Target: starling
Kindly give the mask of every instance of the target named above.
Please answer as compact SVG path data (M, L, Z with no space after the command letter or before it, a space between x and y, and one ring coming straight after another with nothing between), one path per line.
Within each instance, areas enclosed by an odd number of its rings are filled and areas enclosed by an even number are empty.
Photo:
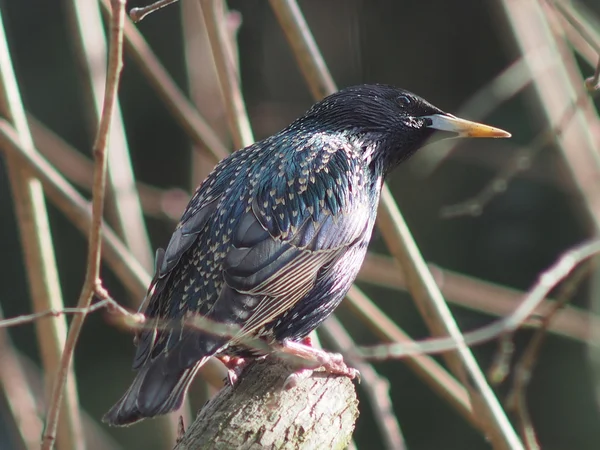
M499 129L467 121L446 113L411 92L385 85L360 85L341 90L317 103L301 117L279 133L238 151L221 161L195 192L165 250L157 252L156 272L147 294L145 316L150 327L138 332L135 339L137 346L133 367L137 374L130 388L103 419L111 425L126 425L178 409L197 370L211 357L257 356L266 353L243 346L243 336L259 339L271 349L298 355L332 373L355 377L356 371L345 366L339 355L331 355L301 342L334 311L353 283L363 261L373 230L382 184L389 173L428 141L435 131L442 131L441 137L510 137L509 133ZM190 314L237 327L237 336L225 337L181 325Z

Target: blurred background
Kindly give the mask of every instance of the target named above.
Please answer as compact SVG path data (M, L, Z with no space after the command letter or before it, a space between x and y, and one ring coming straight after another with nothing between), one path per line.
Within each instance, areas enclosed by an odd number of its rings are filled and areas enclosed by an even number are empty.
M588 41L560 34L562 20L553 3L568 2L477 0L447 1L346 0L298 1L338 87L364 83L388 83L411 90L448 112L505 129L513 134L512 140L472 141L432 144L399 169L387 180L425 259L442 268L525 292L562 252L594 234L595 226L562 148L551 139L541 143L535 137L549 127L548 117L562 117L562 111L549 112L543 97L557 98L556 90L542 91L555 82L553 61L566 53L537 58L539 72L532 81L522 57L527 40L514 28L528 19L532 3L547 14L546 20L570 58L562 60L574 87L564 91L582 93L583 78L593 75L598 53L590 66ZM88 71L76 34L74 2L18 1L2 0L0 6L18 83L27 113L73 148L76 154L56 152L42 132L33 134L40 151L88 198L92 170L77 155L90 159L96 121ZM154 248L165 246L191 191L211 169L215 161L194 146L127 51L119 96L125 141L130 154L132 173L138 183L151 250L142 263L149 269ZM241 84L255 139L262 139L286 126L314 102L269 2L258 0L231 1L228 25L237 36ZM548 334L526 396L529 410L542 449L600 449L600 412L590 352L577 321L571 334ZM75 369L79 400L86 414L89 448L171 448L153 420L127 429L108 429L99 420L131 382L132 334L114 325L105 313L95 313L87 319L75 353ZM184 0L152 14L136 26L179 87L190 96L227 148L234 150L198 6L194 0ZM375 364L375 368L390 381L394 409L409 449L489 449L483 435L398 360ZM30 295L6 162L0 151L0 305L6 318L31 312ZM74 307L85 275L86 238L48 201L49 217L65 305ZM430 335L408 293L364 279L358 284L382 310L416 340ZM445 207L470 199L500 172L515 165L515 157L533 147L538 153L476 215L444 216ZM9 329L8 335L22 362L42 414L45 402L36 328L31 324ZM383 448L382 440L360 388L361 410L354 437L357 448ZM0 398L0 449L23 449L8 402ZM463 331L491 323L495 315L452 303L450 307ZM378 342L347 308L341 306L337 315L360 345ZM105 285L115 299L132 309L136 301L107 266L102 269ZM571 301L581 315L590 310L594 290L586 281ZM600 2L579 0L576 4L592 24L600 24ZM489 368L498 346L492 342L473 349L483 369ZM600 149L600 129L595 111L588 110L591 147ZM201 379L192 387L192 407L198 409L207 396ZM516 359L533 334L530 329L516 334ZM376 233L370 249L380 255L389 255L381 236ZM108 220L119 230L119 212L109 205ZM500 399L506 399L510 378L496 389ZM478 299L492 311L494 298L484 296ZM96 1L82 1L79 7L95 8ZM128 9L146 2L128 1ZM546 52L543 41L539 41L537 51Z

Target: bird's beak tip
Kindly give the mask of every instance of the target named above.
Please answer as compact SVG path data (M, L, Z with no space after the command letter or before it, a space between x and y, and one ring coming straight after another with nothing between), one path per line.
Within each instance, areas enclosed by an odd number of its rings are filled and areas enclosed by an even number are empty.
M479 123L470 121L453 116L449 114L435 114L424 117L431 121L429 127L438 130L456 133L458 137L481 138L510 138L512 134L502 129Z

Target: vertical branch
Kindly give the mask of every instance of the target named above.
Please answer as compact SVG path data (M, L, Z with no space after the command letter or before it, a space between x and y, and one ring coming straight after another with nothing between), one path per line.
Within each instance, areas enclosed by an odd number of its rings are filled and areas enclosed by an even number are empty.
M237 150L253 143L254 139L247 114L241 90L240 81L233 60L233 54L230 43L230 38L225 19L225 0L200 0L215 63L225 103L228 121L234 145Z
M520 449L522 445L504 412L487 382L472 353L464 343L459 329L414 241L410 232L388 188L384 185L378 216L379 227L393 255L401 264L407 278L409 287L422 316L433 333L440 335L446 334L455 339L459 350L449 353L446 357L453 371L465 384L471 396L474 412L479 419L481 427L497 448ZM279 17L288 17L287 21L282 20L281 24L289 42L304 41L303 45L296 44L292 47L303 73L308 74L320 72L325 74L318 77L306 77L312 93L331 94L337 89L333 83L326 90L323 89L322 80L332 79L322 58L314 57L318 50L307 26L291 26L292 21L300 25L305 22L295 0L272 0L272 4ZM301 49L313 49L305 52Z
M109 141L110 151L108 155L108 174L111 209L114 213L117 231L123 236L125 242L146 269L151 270L153 266L153 257L137 191L124 127L117 99ZM104 94L104 84L107 76L106 69L106 42L98 0L72 0L71 5L74 40L77 44L79 58L83 69L85 88L92 95L94 123L97 123L102 112L102 105Z
M189 87L192 100L199 113L205 118L208 124L222 141L226 143L229 138L226 110L208 36L201 4L199 1L181 3L182 19L184 34L184 43ZM199 146L193 142L194 150L191 154L191 188L195 189L211 171L214 165L205 145Z
M537 0L502 0L501 2L513 31L520 50L526 58L537 50L546 48L550 49L551 61L550 69L538 75L534 81L536 96L550 125L555 128L560 122L565 110L578 102L577 90L569 73L569 67L576 66L572 56L563 52L561 57L560 43L554 37L543 9ZM597 114L595 118L583 111L594 111L590 101L585 101L584 107L575 113L573 118L558 137L558 144L575 183L579 190L594 233L600 231L600 190L597 185L600 178L600 145L591 132L591 125L597 122ZM580 82L579 90L583 90Z
M136 27L130 20L126 19L124 32L126 47L133 60L139 65L141 70L162 100L187 133L191 140L197 145L204 145L214 157L216 162L228 156L229 152L227 148L220 140L217 135L176 85ZM110 17L110 0L100 0L104 10Z
M337 87L331 75L301 11L300 10L296 0L270 0L270 4L278 19L285 33L286 37L304 77L312 94L313 98L319 100L336 91Z
M15 206L27 270L28 279L34 311L38 312L50 309L61 309L63 304L45 203L42 189L40 183L12 157L7 157L9 175L15 202ZM33 145L13 70L0 10L0 114L8 119L14 126L18 134L18 138L28 153L34 152ZM37 336L43 365L49 388L59 367L62 350L67 336L66 321L63 316L36 322ZM66 385L66 392L63 402L65 409L62 425L58 431L58 439L62 448L83 448L83 437L79 415L76 386L74 377L70 376Z
M99 277L101 240L101 229L105 195L107 159L106 155L107 151L108 137L115 109L118 88L122 66L122 49L123 27L125 16L125 0L112 0L113 15L110 28L110 43L105 94L103 107L97 134L93 149L95 163L94 170L94 181L92 205L92 217L89 234L86 275L77 307L88 308L94 295L103 291ZM59 416L60 407L66 381L72 364L73 352L86 316L82 314L74 317L64 348L58 373L55 380L42 445L43 450L53 449ZM81 445L71 448L83 448Z
M467 392L460 383L430 356L421 353L407 356L405 362L416 374L473 425L477 426L478 422L474 415ZM409 336L390 319L357 287L353 286L348 293L346 298L347 304L354 314L364 323L381 339L386 342L396 342L411 347L416 343Z

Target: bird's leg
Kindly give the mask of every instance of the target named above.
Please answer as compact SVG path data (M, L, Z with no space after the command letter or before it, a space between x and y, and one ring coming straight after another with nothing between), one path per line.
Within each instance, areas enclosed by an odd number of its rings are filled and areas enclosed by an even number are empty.
M312 337L309 335L305 337L299 342L302 344L309 347L314 347Z
M234 386L246 363L246 361L244 358L232 356L224 355L220 355L216 357L224 364L228 371L227 376L227 380L230 386Z
M277 349L281 352L297 356L305 361L300 369L290 375L284 383L284 389L288 389L296 385L301 381L311 376L314 369L323 368L326 372L337 375L346 376L352 379L358 378L360 381L360 374L356 369L348 367L345 363L341 354L327 352L302 343L290 341L286 341Z

